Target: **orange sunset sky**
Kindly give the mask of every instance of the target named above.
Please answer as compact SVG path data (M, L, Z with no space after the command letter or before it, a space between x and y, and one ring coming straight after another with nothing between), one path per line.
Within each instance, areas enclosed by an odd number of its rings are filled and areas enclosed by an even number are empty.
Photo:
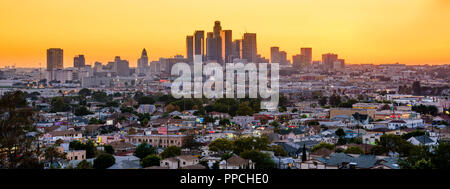
M397 62L407 64L450 64L450 0L7 0L0 0L0 66L38 67L40 62L44 68L46 64L46 48L64 48L64 67L73 66L73 56L80 54L85 54L87 65L99 61L105 64L117 55L129 61L131 66L135 66L142 49L146 48L152 61L162 57L171 57L177 54L185 55L185 36L193 34L194 30L212 31L215 19L221 21L223 29L233 29L233 38L238 39L246 32L257 33L258 53L270 59L270 46L277 46L288 53L289 59L300 51L300 47L313 47L313 60L320 59L322 53L336 53L349 64L369 63L380 64Z

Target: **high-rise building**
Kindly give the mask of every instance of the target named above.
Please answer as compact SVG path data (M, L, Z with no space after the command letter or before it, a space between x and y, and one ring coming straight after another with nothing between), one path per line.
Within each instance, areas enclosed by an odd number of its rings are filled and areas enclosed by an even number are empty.
M146 75L148 71L148 66L149 68L148 61L149 63L147 52L145 48L144 48L141 54L141 57L138 59L137 72L138 75Z
M74 58L74 68L81 68L85 66L85 59L84 55L79 55L75 57Z
M177 55L172 58L161 58L159 59L160 67L160 71L169 75L170 75L173 65L177 63L183 62L187 62L187 58L186 60L182 55Z
M280 54L279 47L271 47L271 55L270 60L271 58L271 63L281 63L280 58Z
M214 27L213 30L214 38L220 37L220 32L222 29L221 24L220 26L220 21L215 21Z
M280 58L280 64L285 65L289 65L290 63L287 59L287 53L285 51L281 51L279 52Z
M219 57L222 57L224 63L231 63L233 58L233 47L232 34L232 30L222 30L220 35L221 39L221 56Z
M287 53L285 51L281 51L280 52L279 47L271 47L271 63L278 63L284 65L290 64L289 63L289 61L287 61Z
M232 62L234 58L235 59L240 59L241 57L241 40L234 40L232 43L232 57L230 61Z
M293 55L292 59L293 67L295 68L302 69L306 66L304 64L306 59L305 55L301 54L296 54L298 55Z
M63 49L57 48L50 48L52 49L47 49L47 63L48 79L51 80L51 81L56 79L55 73L54 71L58 69L63 69Z
M311 65L312 61L312 48L301 48L301 55L304 55L305 57L305 62L302 64L305 65L307 67Z
M251 63L255 63L258 61L257 54L257 46L256 33L244 33L242 40L241 58L247 60L247 62Z
M115 59L113 66L113 72L115 72L118 76L127 77L130 75L129 62L126 60L121 60L120 56L116 56Z
M207 60L211 62L215 62L222 63L224 58L222 54L222 39L221 34L222 28L220 24L220 21L215 21L213 29L213 32L208 32L207 35L206 44L207 52Z
M186 39L186 56L188 60L189 63L193 63L194 49L194 45L193 36L187 36Z
M206 51L207 61L211 62L215 61L215 62L219 61L218 58L218 49L217 38L214 38L214 34L213 32L209 32L207 33L206 44Z
M201 55L203 60L205 60L206 56L205 58L204 40L204 31L195 31L194 36L194 55Z
M325 67L328 70L332 69L334 66L334 62L338 60L338 56L337 54L327 53L328 54L323 54L322 57L322 63Z

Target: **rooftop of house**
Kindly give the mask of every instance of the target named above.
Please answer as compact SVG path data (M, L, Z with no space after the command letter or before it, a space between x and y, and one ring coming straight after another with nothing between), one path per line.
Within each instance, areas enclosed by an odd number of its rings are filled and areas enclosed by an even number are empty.
M425 135L421 135L423 136L416 136L409 138L412 139L410 138L415 138L416 140L422 144L433 143L434 141L429 137Z
M181 160L192 161L198 160L198 158L192 155L180 155L182 156L177 156L176 158Z
M330 157L326 162L327 165L336 166L340 166L344 163L351 163L355 164L357 168L363 168L367 169L375 165L377 161L375 156L371 155L360 155L356 157L354 157L344 153L335 153L330 155Z
M206 167L200 164L193 164L195 165L191 165L183 167L183 169L206 169Z
M246 165L252 160L247 160L243 158L242 158L239 156L235 155L231 157L226 160L226 163L230 166L237 166Z

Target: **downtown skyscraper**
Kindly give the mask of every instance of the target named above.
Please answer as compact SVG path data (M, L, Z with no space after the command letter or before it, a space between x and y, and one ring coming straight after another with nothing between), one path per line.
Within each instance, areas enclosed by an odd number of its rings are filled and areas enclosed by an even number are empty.
M248 63L249 62L256 63L258 60L257 52L257 48L256 33L244 33L241 43L241 57L242 59L246 59Z
M208 62L219 62L219 54L218 52L219 40L218 40L214 37L214 33L213 32L209 32L207 33L206 44L206 58Z
M206 44L207 52L207 61L212 62L214 62L223 63L224 61L225 56L223 52L223 47L225 42L223 41L222 34L222 28L220 24L220 21L215 21L213 29L213 32L208 32L207 35ZM231 36L229 36L229 40L231 40Z
M231 55L232 57L230 61L231 62L233 62L234 59L240 59L241 57L241 40L234 40L232 43L232 55Z
M221 57L223 58L223 62L226 63L231 63L233 59L233 47L232 34L232 30L222 30L220 34L222 42L221 43Z
M194 57L201 55L203 61L222 63L228 62L232 62L236 58L241 58L241 45L240 41L236 42L237 41L233 42L232 30L222 30L222 27L220 21L214 21L213 32L207 32L205 37L205 33L203 30L199 30L195 31L193 36L186 36L186 56L189 62L193 62Z
M187 58L189 63L193 63L194 51L194 37L192 36L186 36L186 56Z
M200 30L198 30L194 32L193 41L194 42L193 46L194 56L197 55L201 55L202 59L204 60L206 59L205 54L204 44L205 38L204 31Z

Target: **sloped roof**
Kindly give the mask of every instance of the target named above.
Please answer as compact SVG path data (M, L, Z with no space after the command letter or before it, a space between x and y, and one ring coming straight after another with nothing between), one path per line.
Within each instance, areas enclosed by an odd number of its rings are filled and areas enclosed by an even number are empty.
M377 161L375 157L376 156L370 155L360 155L359 157L355 158L353 158L353 162L357 163L356 167L361 168L365 168L367 169L373 166L374 166Z
M425 135L421 135L423 136L415 136L414 138L418 141L423 144L425 143L425 144L429 143L433 143L434 141L427 136Z
M398 169L400 168L398 164L398 158L386 158L382 160L384 161L382 162L381 163L381 164L390 168L394 169Z
M180 159L188 161L198 160L198 158L192 155L180 155L182 156L177 156L177 159Z
M206 169L206 167L200 164L194 164L196 165L191 165L183 167L183 169Z
M241 156L238 156L234 155L234 156L229 158L229 159L226 160L227 164L231 166L237 166L244 165L248 164L248 160L245 159L240 157Z
M333 165L337 166L342 165L343 162L352 162L353 157L350 156L344 153L333 153L335 154L331 154L331 155L327 162L327 165Z
M342 163L356 163L356 167L359 168L363 168L367 169L373 167L376 163L377 161L375 156L371 155L361 155L357 157L353 157L344 153L334 153L336 154L331 154L331 155L327 162L327 165L338 166L342 165Z

